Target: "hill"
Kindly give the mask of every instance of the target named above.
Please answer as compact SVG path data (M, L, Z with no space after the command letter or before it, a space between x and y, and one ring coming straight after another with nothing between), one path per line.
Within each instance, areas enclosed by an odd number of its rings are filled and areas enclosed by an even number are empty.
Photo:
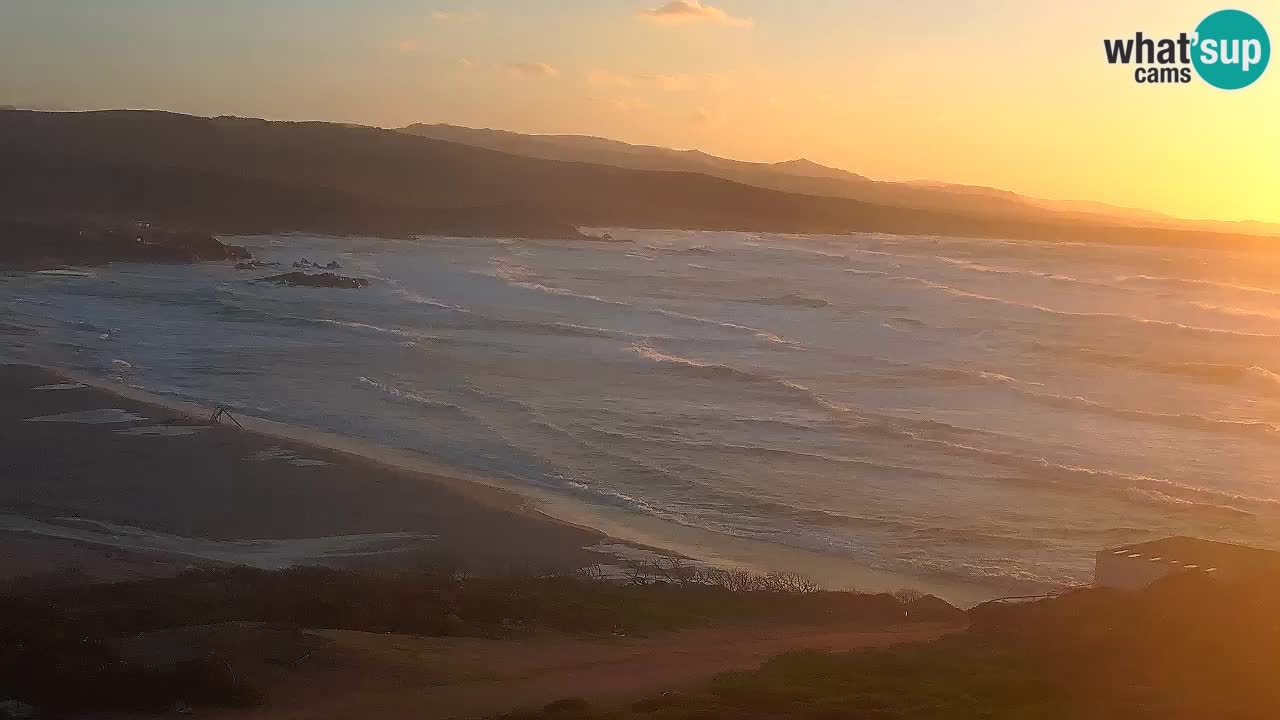
M207 118L160 112L119 111L64 113L0 111L0 214L11 216L78 216L116 220L143 219L168 226L229 233L299 230L344 234L396 235L435 234L581 238L577 225L822 233L868 232L1213 246L1257 241L1249 236L1075 222L1045 222L956 211L921 210L840 198L778 191L693 172L643 170L521 156L383 129L313 122L296 123L225 117Z
M805 158L773 163L754 163L721 158L696 150L679 150L579 135L531 135L491 129L476 129L445 124L416 124L403 128L401 132L531 157L598 164L635 169L699 172L749 185L795 193L845 198L892 206L948 212L959 212L1030 221L1104 223L1243 234L1280 235L1279 225L1256 222L1229 222L1182 220L1158 213L1097 202L1045 200L994 188L929 181L897 182L879 181L841 169L824 166Z

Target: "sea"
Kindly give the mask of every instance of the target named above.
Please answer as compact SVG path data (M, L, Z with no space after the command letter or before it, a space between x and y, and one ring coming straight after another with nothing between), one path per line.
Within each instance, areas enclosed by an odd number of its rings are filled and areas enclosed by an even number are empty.
M695 530L739 554L808 557L915 578L985 587L989 595L1033 593L1089 582L1097 550L1168 535L1192 535L1280 548L1280 255L1201 249L868 234L809 235L609 229L618 243L424 237L413 241L287 235L228 238L282 269L237 270L230 265L115 265L70 273L0 275L0 351L7 359L77 369L167 396L418 452L510 485L676 531ZM255 281L306 260L373 281L363 290L286 288Z

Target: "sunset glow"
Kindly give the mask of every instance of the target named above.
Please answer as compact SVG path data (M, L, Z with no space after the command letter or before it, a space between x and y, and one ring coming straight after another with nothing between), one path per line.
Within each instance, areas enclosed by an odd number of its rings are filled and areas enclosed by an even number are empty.
M167 0L10 0L0 11L0 104L71 109L139 107L284 119L322 119L396 127L418 122L440 122L527 132L589 134L767 162L804 157L881 180L925 179L996 187L1043 198L1099 201L1191 218L1280 220L1280 135L1275 126L1280 90L1275 71L1244 91L1224 92L1204 84L1148 86L1134 84L1131 71L1105 63L1102 38L1186 31L1220 6L1187 0L1118 3L1089 0L1074 3L916 0L892 4L827 1L716 0L710 3L633 0L538 2L391 0L374 6L335 0L232 0L216 3ZM1265 22L1280 22L1273 7L1255 1L1241 5Z

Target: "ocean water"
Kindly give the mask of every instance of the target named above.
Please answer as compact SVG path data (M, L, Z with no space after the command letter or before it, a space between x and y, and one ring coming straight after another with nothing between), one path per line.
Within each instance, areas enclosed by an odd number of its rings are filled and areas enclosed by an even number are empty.
M78 368L171 396L423 452L458 465L592 505L823 555L879 570L1021 592L1089 581L1096 549L1180 533L1280 547L1280 263L1270 256L1200 250L875 235L818 236L618 230L627 245L440 238L417 242L294 236L242 238L260 260L338 262L348 274L373 278L370 290L283 289L250 282L270 272L225 266L114 266L76 275L0 276L0 336L9 359Z

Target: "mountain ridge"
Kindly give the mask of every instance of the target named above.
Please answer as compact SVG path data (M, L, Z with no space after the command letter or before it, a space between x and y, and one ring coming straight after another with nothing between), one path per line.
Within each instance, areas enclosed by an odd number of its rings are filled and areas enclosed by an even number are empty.
M1095 201L1043 199L999 188L931 180L893 181L877 180L843 169L826 166L803 157L772 163L743 161L720 157L695 149L678 149L631 143L590 135L556 134L528 134L488 128L472 128L444 123L417 123L398 129L402 132L530 157L602 164L634 169L695 171L755 186L801 194L844 198L914 209L974 213L1027 220L1109 222L1180 229L1268 235L1280 234L1280 225L1251 220L1233 221L1182 219L1159 212Z
M228 234L298 230L334 234L393 235L464 235L585 239L578 227L625 227L838 234L858 232L1211 246L1257 242L1252 236L1095 224L1033 221L953 211L911 209L848 199L773 190L693 171L638 170L598 164L533 158L385 129L316 122L282 122L224 116L211 118L156 111L105 111L82 113L0 111L0 215L78 217L123 221L142 219L175 227Z

